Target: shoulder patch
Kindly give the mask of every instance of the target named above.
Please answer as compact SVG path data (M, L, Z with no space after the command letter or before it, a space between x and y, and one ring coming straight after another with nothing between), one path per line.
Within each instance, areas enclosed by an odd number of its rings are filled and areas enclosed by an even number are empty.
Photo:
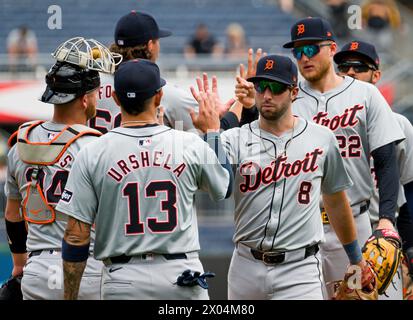
M70 191L66 189L65 189L61 196L61 199L63 202L70 203L70 202L72 198L73 193Z

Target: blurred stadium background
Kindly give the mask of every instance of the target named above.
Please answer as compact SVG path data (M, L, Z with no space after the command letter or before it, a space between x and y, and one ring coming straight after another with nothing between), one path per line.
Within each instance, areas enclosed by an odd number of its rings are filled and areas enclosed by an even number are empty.
M384 76L379 85L381 91L395 110L404 114L413 121L413 93L411 89L413 74L412 56L413 36L413 1L375 0L357 1L345 0L140 0L99 0L0 0L0 283L10 276L11 262L4 226L4 197L3 190L5 171L6 139L23 121L35 119L49 119L53 108L38 101L44 87L44 75L53 62L50 54L62 41L75 36L93 38L107 45L112 43L115 24L120 17L133 9L150 13L155 17L161 28L170 29L174 35L161 40L161 54L159 62L164 78L187 89L194 81L195 77L204 71L218 76L220 96L225 101L232 96L235 78L239 62L246 63L246 55L232 56L225 53L215 55L205 54L190 58L183 55L184 49L199 23L205 24L223 50L226 46L226 27L232 23L238 23L244 28L248 47L260 48L269 53L290 54L281 45L289 39L291 26L296 19L307 16L321 16L330 20L337 32L339 46L352 39L364 39L377 45L381 57ZM233 245L231 240L233 231L232 216L233 204L231 200L212 205L205 194L200 193L197 199L200 224L201 256L206 269L217 273L217 278L211 280L210 296L214 299L226 299L226 276ZM393 24L385 30L369 32L364 21L362 30L349 30L347 26L348 15L347 7L354 4L364 6L377 1L390 5L396 4L396 13L389 10L389 15L401 15L400 23ZM24 25L34 33L37 40L37 49L33 60L21 59L13 60L8 52L9 32ZM52 4L61 7L62 21L61 29L49 29L48 22L53 13L47 11Z

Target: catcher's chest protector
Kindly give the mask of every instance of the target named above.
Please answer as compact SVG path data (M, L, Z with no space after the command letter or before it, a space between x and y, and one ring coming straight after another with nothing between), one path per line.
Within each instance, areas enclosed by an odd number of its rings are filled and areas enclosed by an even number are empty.
M37 224L46 224L54 222L56 218L56 214L54 208L47 201L38 180L41 166L50 166L58 162L70 145L83 135L91 135L100 136L101 133L86 126L78 124L64 127L64 129L48 142L31 142L28 138L30 131L45 121L32 121L24 124L20 126L17 135L17 149L19 157L23 162L33 165L33 170L31 176L31 180L23 187L27 188L26 196L23 202L22 208L24 219L29 222Z

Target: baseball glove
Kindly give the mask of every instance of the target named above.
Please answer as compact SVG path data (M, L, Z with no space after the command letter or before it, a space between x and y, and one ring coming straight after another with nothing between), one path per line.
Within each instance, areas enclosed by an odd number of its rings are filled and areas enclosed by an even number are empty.
M350 266L354 269L351 272L350 268L345 275L344 280L335 282L335 284L333 300L377 300L378 298L377 279L372 269L367 262L365 266L361 271L361 285L357 285L357 278L355 278L356 270L357 266Z
M22 275L15 277L12 276L1 286L0 291L0 300L17 301L23 300L21 288L21 283Z
M402 257L401 244L401 240L398 234L394 231L386 229L380 229L374 231L372 235L366 242L362 250L364 259L370 264L377 278L377 286L379 295L383 294L391 282L397 270Z

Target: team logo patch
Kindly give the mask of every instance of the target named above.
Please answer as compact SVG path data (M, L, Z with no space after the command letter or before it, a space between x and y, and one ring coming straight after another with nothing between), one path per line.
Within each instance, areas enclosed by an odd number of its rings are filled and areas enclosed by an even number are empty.
M274 66L275 61L273 60L268 59L266 60L266 64L264 70L264 71L267 70L272 70Z
M356 49L357 51L359 47L359 43L357 42L352 42L351 45L350 50L355 51Z
M73 193L72 192L65 189L61 196L61 200L67 203L69 203L71 201Z
M130 98L136 98L136 93L134 92L127 92L127 97Z
M305 33L305 26L304 24L301 24L297 25L297 36Z
M147 146L151 145L152 142L150 138L144 138L146 139L142 139L138 140L138 145L141 146Z

